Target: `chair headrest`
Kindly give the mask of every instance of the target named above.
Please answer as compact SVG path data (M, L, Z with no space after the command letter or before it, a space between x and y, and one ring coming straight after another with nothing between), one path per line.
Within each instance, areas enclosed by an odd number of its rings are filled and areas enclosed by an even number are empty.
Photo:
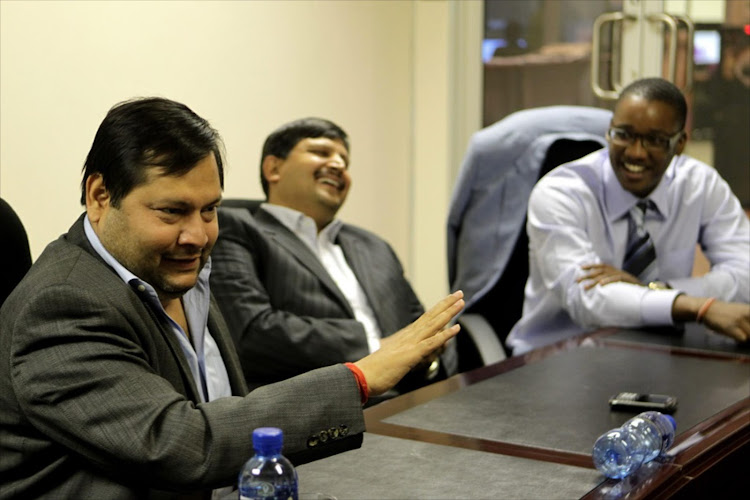
M244 208L248 210L251 214L255 214L255 213L259 207L265 200L257 199L228 198L227 198L222 200L221 206L225 207L236 208Z

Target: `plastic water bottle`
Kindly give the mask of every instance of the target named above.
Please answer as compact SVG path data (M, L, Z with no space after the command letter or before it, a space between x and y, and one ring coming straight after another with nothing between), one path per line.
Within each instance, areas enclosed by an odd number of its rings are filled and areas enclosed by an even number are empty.
M254 430L252 436L255 455L248 460L239 474L238 485L240 500L298 500L298 479L296 471L290 461L281 454L283 439L283 433L281 429L270 427L262 427Z
M611 430L599 437L594 445L592 455L594 466L607 477L617 479L625 477L638 469L641 465L650 461L664 453L673 444L677 422L670 416L654 411L648 411L640 414L625 422L622 427Z

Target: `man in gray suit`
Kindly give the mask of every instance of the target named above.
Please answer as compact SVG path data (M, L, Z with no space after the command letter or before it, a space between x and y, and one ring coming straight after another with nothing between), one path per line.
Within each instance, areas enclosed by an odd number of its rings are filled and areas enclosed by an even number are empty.
M330 121L318 118L305 118L282 125L267 137L261 156L260 177L267 201L252 213L248 209L223 207L219 209L220 236L213 254L212 289L232 333L248 384L252 387L283 380L320 367L358 359L389 343L390 335L416 319L424 309L405 277L401 264L389 244L371 232L342 222L335 217L347 197L351 182L349 166L349 140L345 131ZM454 351L451 344L442 357L418 367L403 380L394 393L407 391L444 377Z
M82 198L86 211L61 238L49 245L0 310L0 498L208 498L212 492L235 483L239 469L251 453L251 431L258 426L277 426L285 432L284 452L299 463L359 446L364 426L361 403L387 390L458 331L445 326L463 305L460 292L451 295L395 336L394 343L352 364L331 366L248 393L239 362L225 323L209 291L210 253L218 234L216 208L222 199L223 171L219 136L208 123L183 105L160 97L123 102L110 110L98 130L84 167Z

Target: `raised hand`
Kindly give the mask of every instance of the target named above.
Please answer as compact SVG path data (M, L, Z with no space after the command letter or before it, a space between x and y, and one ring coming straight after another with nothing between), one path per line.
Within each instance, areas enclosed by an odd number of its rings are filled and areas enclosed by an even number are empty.
M432 354L439 350L447 341L458 333L461 328L457 324L446 329L446 325L464 308L463 294L460 290L449 295L440 301L411 324L388 337L388 341L381 343L381 348L356 362L366 379L370 396L381 394L392 388L414 367L430 358Z

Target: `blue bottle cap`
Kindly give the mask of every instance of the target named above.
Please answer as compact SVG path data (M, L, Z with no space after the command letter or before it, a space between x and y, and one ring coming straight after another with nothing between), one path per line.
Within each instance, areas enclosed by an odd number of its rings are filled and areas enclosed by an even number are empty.
M254 430L252 435L253 443L253 447L258 454L265 455L280 454L283 443L283 432L281 429L273 427L261 427Z
M664 415L671 424L673 428L673 430L676 430L677 426L675 419L670 415L666 414L664 414Z

